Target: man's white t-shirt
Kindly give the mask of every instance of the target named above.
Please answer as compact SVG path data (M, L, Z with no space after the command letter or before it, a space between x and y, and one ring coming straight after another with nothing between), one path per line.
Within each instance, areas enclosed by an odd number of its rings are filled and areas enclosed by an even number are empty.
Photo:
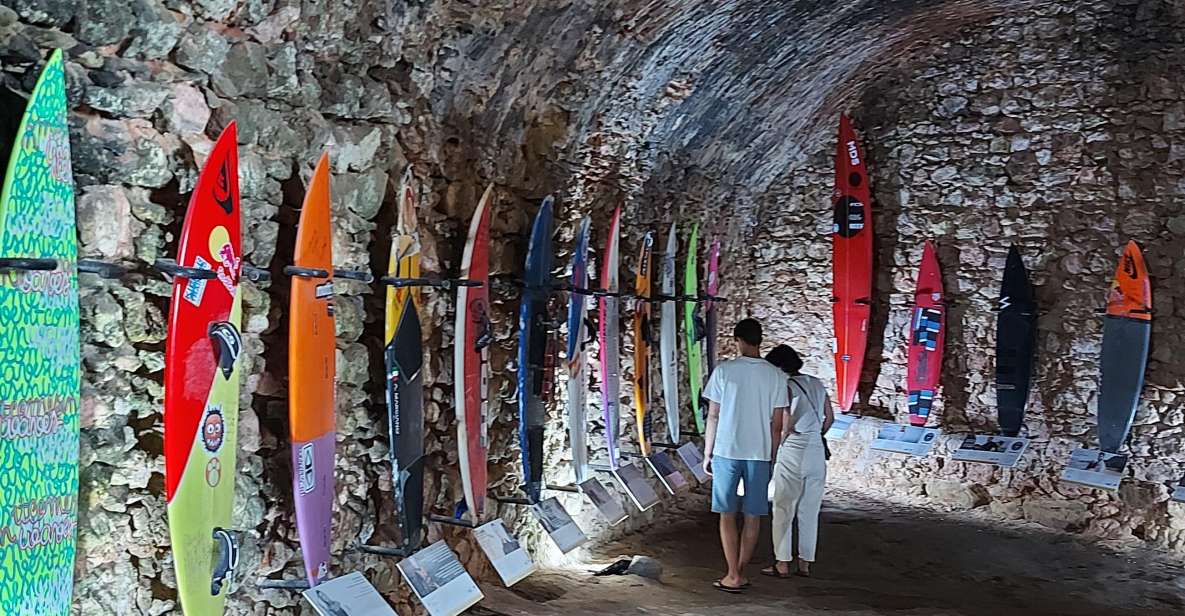
M765 359L742 356L719 364L714 369L704 393L706 399L719 403L720 409L716 438L712 455L739 460L769 461L772 449L771 423L774 409L788 406L787 375Z

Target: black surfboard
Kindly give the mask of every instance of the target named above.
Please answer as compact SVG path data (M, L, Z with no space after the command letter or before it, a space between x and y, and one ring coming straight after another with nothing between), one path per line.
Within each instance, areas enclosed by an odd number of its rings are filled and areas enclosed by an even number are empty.
M1023 426L1024 415L1030 390L1035 347L1037 308L1028 274L1018 249L1014 244L1009 249L998 303L996 357L997 408L999 428L1003 436L1016 437Z

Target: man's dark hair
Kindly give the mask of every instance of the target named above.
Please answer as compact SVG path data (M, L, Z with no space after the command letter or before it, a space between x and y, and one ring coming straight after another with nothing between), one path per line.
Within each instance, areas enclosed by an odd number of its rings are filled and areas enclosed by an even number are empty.
M733 334L735 338L739 339L752 346L760 346L763 338L762 325L756 320L749 317L738 322L734 328Z
M797 352L792 348L786 345L776 345L765 357L765 359L791 376L799 374L804 364Z

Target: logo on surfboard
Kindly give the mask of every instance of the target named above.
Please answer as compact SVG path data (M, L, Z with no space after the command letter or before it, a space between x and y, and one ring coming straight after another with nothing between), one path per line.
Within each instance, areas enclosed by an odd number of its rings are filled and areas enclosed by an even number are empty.
M233 214L234 206L230 188L230 183L229 156L219 168L213 187L213 196L215 200L224 212L228 215Z
M299 454L299 462L298 475L299 487L301 494L308 494L314 491L316 487L315 465L314 458L314 448L313 443L306 443L301 448Z

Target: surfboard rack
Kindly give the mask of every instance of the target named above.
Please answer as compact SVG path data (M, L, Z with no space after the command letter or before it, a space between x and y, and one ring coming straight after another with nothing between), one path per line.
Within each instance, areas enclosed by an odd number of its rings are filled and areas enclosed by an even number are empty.
M0 269L31 271L51 271L57 269L59 262L55 259L31 258L0 258Z
M300 591L307 590L310 586L308 581L304 579L293 579L275 580L267 578L262 578L257 580L256 587L263 589Z
M488 498L500 504L505 504L519 506L528 506L536 504L527 498L519 497L506 497L490 495Z
M271 280L271 276L269 272L261 268L244 263L241 268L241 272L244 277L253 282L266 282Z
M128 269L120 265L113 263L90 259L80 259L77 263L77 268L80 273L86 273L95 274L105 279L114 279L119 278L127 273Z
M448 290L461 287L481 287L485 284L477 280L461 279L433 278L405 278L389 276L384 276L379 279L383 284L397 288L414 287L430 287Z
M161 258L154 260L153 268L165 274L177 277L199 280L211 280L217 278L217 272L210 270L200 268L181 266L174 259Z
M450 517L433 514L428 516L429 521L447 525L473 529L477 527L477 524L469 521Z
M582 493L578 486L572 485L552 485L548 484L544 486L545 490L560 492L575 493Z
M368 285L374 281L374 277L371 272L364 270L344 270L334 269L333 274L335 278L339 278L347 280L351 280L361 282Z
M354 547L360 551L371 554L403 558L410 556L414 551L410 548L401 548L381 546L377 546L360 543Z
M678 450L680 447L680 445L668 443L651 442L650 446L662 449L673 450Z
M728 298L724 297L707 295L676 295L654 294L648 299L652 303L677 302L700 303L704 303L708 301L719 302L723 303L728 302ZM647 298L638 298L642 300Z
M283 271L286 275L293 276L311 278L329 278L330 274L329 270L318 268L307 268L289 265L284 267ZM375 279L369 271L361 270L350 270L332 269L332 277L357 281L369 284Z

